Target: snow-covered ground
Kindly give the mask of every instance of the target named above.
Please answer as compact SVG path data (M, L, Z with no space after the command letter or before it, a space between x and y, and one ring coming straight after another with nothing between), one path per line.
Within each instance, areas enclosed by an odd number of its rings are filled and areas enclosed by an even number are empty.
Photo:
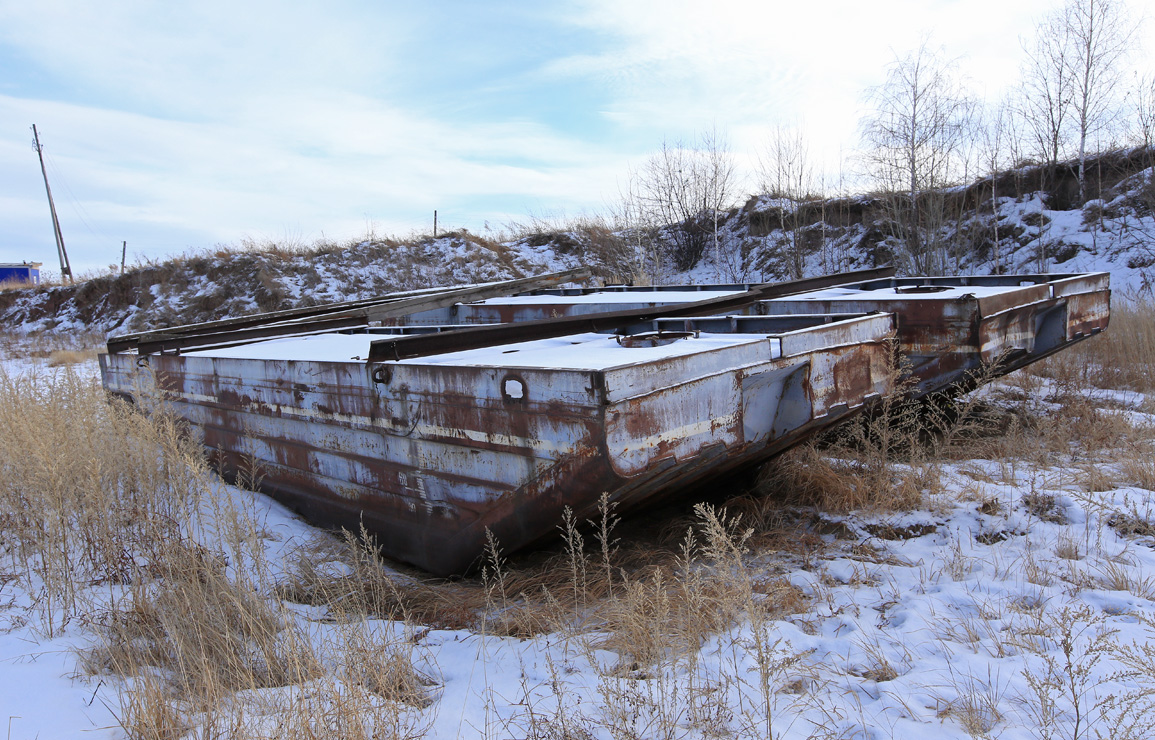
M92 680L79 668L78 653L93 645L93 635L84 626L74 623L52 635L45 634L34 598L16 582L16 576L0 566L0 719L8 738L27 738L124 737L113 710L117 705L116 693L98 679ZM99 371L95 361L69 366L51 367L47 358L33 358L14 353L10 346L0 372L7 377L40 377L73 371L97 383Z
M935 464L936 479L917 511L819 517L827 534L809 533L812 545L750 554L747 561L757 597L763 579L788 582L804 597L795 603L765 604L767 616L744 617L711 633L695 651L669 650L652 666L635 661L596 608L575 617L573 627L522 638L369 619L366 628L386 645L402 645L417 672L428 679L428 706L403 706L383 736L507 738L548 737L748 737L827 738L940 737L1073 738L1150 736L1155 663L1155 493L1141 487L1125 457L1144 458L1145 444L1133 442L1126 456L1077 448L1036 459L971 459ZM0 714L8 738L120 738L124 683L116 676L88 673L79 655L96 644L93 624L79 618L47 630L43 607L14 575L0 572ZM257 523L257 548L269 571L247 577L266 585L293 573L301 552L328 538L266 497L218 483L200 532L209 550L229 550L213 537L212 517L237 509ZM277 704L306 701L314 688L306 685L246 693L234 701L249 708L247 729L278 734ZM280 604L322 653L340 628L324 606ZM1048 380L1010 380L1001 387L1043 416L1064 417ZM1142 394L1098 391L1096 401L1141 428L1155 423ZM11 356L3 364L8 373L67 372ZM701 575L730 584L742 579L702 559ZM81 374L96 375L94 361L76 367ZM230 560L234 578L250 559ZM662 624L656 605L651 628Z

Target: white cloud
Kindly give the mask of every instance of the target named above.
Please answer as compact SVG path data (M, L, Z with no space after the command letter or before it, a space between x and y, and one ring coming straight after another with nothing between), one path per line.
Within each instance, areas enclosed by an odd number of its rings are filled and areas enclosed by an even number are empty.
M7 67L0 83L0 206L7 228L0 238L0 260L25 259L30 244L54 254L36 159L29 146L28 124L39 123L57 173L66 240L73 240L78 262L97 266L122 238L152 256L256 234L351 237L374 221L380 233L426 226L434 207L450 222L472 227L535 213L595 208L616 195L619 181L665 138L688 138L715 124L747 163L775 124L804 125L814 154L832 164L853 145L865 88L882 81L887 62L914 47L928 31L982 91L994 97L1018 74L1019 39L1056 0L906 0L811 3L663 0L579 0L526 12L512 4L423 7L399 3L233 3L159 4L137 0L91 4L46 0L34 4L0 3L0 55ZM567 120L566 105L578 121L595 112L604 123L596 135ZM562 112L546 116L524 102L541 98Z
M569 19L615 38L618 42L602 53L578 55L556 61L548 71L559 76L599 75L617 94L609 114L619 124L683 138L713 124L732 133L734 148L752 152L775 124L804 125L814 150L824 150L829 165L856 143L857 122L864 111L864 91L884 80L886 66L928 37L933 45L941 45L979 94L995 99L1015 83L1021 56L1019 37L1031 33L1037 20L1058 4L1053 0L940 0L892 0L867 4L858 0L836 0L810 4L721 0L710 4L657 1L585 0ZM1131 3L1137 12L1149 4Z
M76 241L73 260L93 267L106 261L86 252L103 253L122 236L151 254L235 240L248 233L301 232L309 238L323 231L337 239L355 235L370 219L380 230L405 232L424 224L435 207L459 224L478 227L483 220L525 215L523 207L554 207L561 202L593 208L602 202L601 184L613 178L616 168L597 147L560 137L533 123L458 125L410 116L368 100L329 97L315 99L309 115L282 114L298 101L266 98L232 123L189 123L57 103L45 103L0 96L0 120L36 120L44 133L53 171L68 180L68 190L54 184L62 219L78 201L101 233L89 234L66 226L66 241ZM40 244L51 244L34 153L12 141L0 151L0 166L25 176L1 184L3 196L28 199L26 236L43 232ZM478 196L513 195L513 212L480 211L469 203ZM165 228L199 243L165 241ZM2 259L26 259L14 251ZM508 164L515 157L526 165Z

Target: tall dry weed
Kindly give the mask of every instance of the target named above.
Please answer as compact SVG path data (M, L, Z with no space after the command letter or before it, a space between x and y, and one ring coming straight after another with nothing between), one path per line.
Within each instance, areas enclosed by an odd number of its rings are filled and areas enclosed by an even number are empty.
M375 557L347 541L349 572L361 578L355 589L348 578L326 593L345 626L321 642L291 608L273 596L275 589L255 513L221 492L204 459L202 448L160 402L149 416L120 401L110 401L98 384L66 368L43 375L12 375L0 370L0 528L0 565L32 599L36 626L50 636L77 620L96 630L99 644L82 656L84 666L121 686L118 716L130 738L175 738L189 735L243 737L418 737L425 731L428 679L413 666L412 645L390 639L363 614L391 611L390 586Z
M207 490L208 480L198 447L187 439L177 421L163 415L148 419L121 403L109 404L99 386L69 370L42 376L12 376L0 370L0 464L6 473L0 489L0 538L5 543L0 553L30 593L40 593L42 625L50 634L77 614L79 589L91 584L124 584L131 580L139 558L150 560L162 551Z
M1046 360L1038 371L1045 376L1062 379L1079 386L1131 390L1147 393L1155 390L1155 320L1155 303L1149 297L1130 300L1115 300L1111 306L1110 328L1101 334L1063 351Z

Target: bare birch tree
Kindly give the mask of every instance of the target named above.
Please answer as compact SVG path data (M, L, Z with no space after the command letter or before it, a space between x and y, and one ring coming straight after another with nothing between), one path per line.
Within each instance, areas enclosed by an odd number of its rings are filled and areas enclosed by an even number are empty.
M937 235L943 217L941 188L957 179L961 150L966 141L975 104L959 81L954 67L924 42L917 50L891 64L884 83L870 91L869 99L875 110L864 121L863 138L867 148L867 162L874 177L892 195L893 221L914 270L927 273L943 269L947 258Z
M1019 110L1029 128L1041 161L1047 164L1052 177L1068 140L1071 125L1070 109L1074 94L1071 59L1073 52L1069 26L1061 15L1056 14L1044 19L1036 29L1035 36L1028 42L1022 42L1027 56L1022 69L1022 96Z
M1142 162L1146 168L1150 168L1155 157L1155 74L1136 74L1135 83L1131 96L1134 117L1132 121L1134 138L1143 148ZM1124 210L1121 220L1120 236L1125 235L1139 253L1132 258L1139 268L1144 290L1150 291L1155 282L1151 269L1155 262L1155 228L1150 227L1148 221L1142 218L1134 218ZM1141 211L1155 212L1155 175L1148 169L1142 175L1133 196L1141 206Z
M713 129L703 133L695 144L663 141L661 150L650 157L639 170L632 174L632 190L636 192L639 204L647 210L652 219L663 224L671 243L670 258L676 270L687 270L696 266L712 242L716 264L720 264L718 227L720 215L728 209L735 197L736 179L734 163L726 140Z
M1087 142L1089 137L1102 132L1111 121L1117 105L1116 91L1122 76L1121 63L1131 50L1134 26L1129 23L1122 0L1070 0L1063 10L1063 17L1073 52L1068 56L1074 90L1072 103L1079 137L1079 173L1080 203L1087 199L1085 171Z
M993 273L998 275L1002 272L998 213L999 205L998 179L1001 172L1008 168L1009 139L1011 135L1011 111L1005 101L984 117L980 130L978 158L979 168L990 181L990 195L989 200L991 212Z
M1123 74L1121 63L1130 52L1134 33L1122 0L1069 0L1066 4L1043 20L1036 29L1034 39L1024 46L1027 56L1023 73L1023 109L1042 154L1053 172L1070 137L1077 139L1079 202L1086 202L1086 161L1088 141L1105 131L1118 111L1117 91Z
M815 183L814 170L809 158L808 146L800 127L790 128L777 125L764 151L760 154L758 163L761 191L774 195L780 202L776 204L775 212L783 238L780 248L784 249L784 262L791 280L803 278L806 257L802 229L805 225L803 204L813 193Z
M1155 144L1155 75L1137 75L1136 85L1133 98L1134 113L1135 137L1144 148L1149 158L1152 148Z

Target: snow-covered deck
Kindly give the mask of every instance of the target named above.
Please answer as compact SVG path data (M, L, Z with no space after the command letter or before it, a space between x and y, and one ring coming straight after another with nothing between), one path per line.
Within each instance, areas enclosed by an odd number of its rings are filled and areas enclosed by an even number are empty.
M956 300L965 296L980 298L1009 293L1021 289L1019 285L993 286L955 286L928 284L924 285L908 285L870 289L851 287L835 287L777 299L771 299L770 302L823 301L846 299L855 300L888 300L918 298L920 300Z
M740 294L741 290L632 290L628 291L600 291L574 295L560 295L552 293L529 295L498 297L475 302L470 305L509 306L528 305L641 304L661 305L702 301Z
M519 367L545 369L601 370L675 357L688 356L721 348L770 341L772 360L780 357L780 340L757 334L707 333L676 339L657 346L629 346L619 342L615 335L583 333L557 338L545 339L442 354L410 360L403 360L400 364L484 367ZM327 333L277 339L231 347L189 351L184 354L192 356L272 360L342 362L365 362L373 340L381 339L381 335Z

